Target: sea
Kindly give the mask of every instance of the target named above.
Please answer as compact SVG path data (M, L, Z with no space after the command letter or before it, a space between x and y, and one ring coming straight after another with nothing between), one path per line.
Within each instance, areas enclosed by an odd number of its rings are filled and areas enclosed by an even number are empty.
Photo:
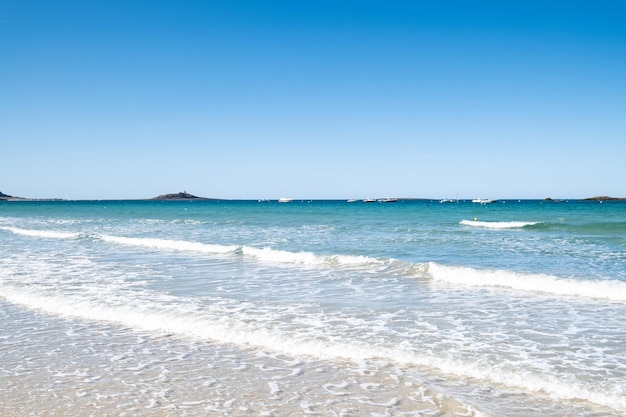
M569 200L502 200L489 204L455 201L401 199L389 202L295 200L288 202L247 200L131 201L0 201L0 416L586 416L626 416L626 202Z

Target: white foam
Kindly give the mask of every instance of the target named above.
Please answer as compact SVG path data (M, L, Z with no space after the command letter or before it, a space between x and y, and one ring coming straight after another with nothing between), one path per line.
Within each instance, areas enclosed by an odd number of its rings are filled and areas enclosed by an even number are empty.
M571 378L563 379L536 369L528 369L504 364L478 363L473 360L456 358L448 354L440 355L426 351L418 351L404 345L384 346L348 338L328 338L313 334L285 332L273 327L267 323L239 319L232 315L210 317L192 308L184 308L165 305L156 306L152 303L103 304L102 302L30 293L3 287L0 292L8 301L55 314L92 320L113 322L142 330L162 332L238 345L261 347L290 355L315 357L324 360L346 359L358 363L374 359L385 359L402 366L422 366L462 378L472 378L532 392L543 392L557 399L584 400L626 413L626 388L618 383L605 383L598 386ZM277 385L270 385L270 390L275 393L281 391Z
M329 263L334 264L342 266L358 266L377 265L384 264L385 261L378 259L366 256L342 255L331 255L324 258Z
M236 251L239 247L235 245L221 245L179 240L173 240L153 238L136 238L104 235L99 238L105 242L129 246L134 246L169 250L188 251L204 253L227 253Z
M605 299L626 302L626 283L618 280L584 280L564 278L543 274L518 273L513 271L497 270L480 270L468 267L452 266L446 266L432 262L428 263L428 272L434 280L439 281L472 286L480 286L501 287L530 292L538 292L557 295Z
M446 358L438 358L435 366L443 372L467 378L473 378L515 388L520 388L532 392L543 392L556 399L571 400L582 400L614 409L626 413L626 397L625 387L619 384L614 384L603 386L599 386L573 379L565 380L553 375L540 372L540 371L500 365L489 365Z
M269 262L298 264L307 265L319 265L324 263L324 259L311 252L295 252L280 250L269 248L257 248L249 246L243 246L242 249L243 254L254 257L261 261Z
M32 237L37 237L59 239L72 239L80 237L81 235L80 233L70 232L66 232L46 230L42 230L24 229L13 227L0 227L0 229L6 230L11 232L15 234Z
M364 266L383 263L383 261L373 258L365 256L335 255L316 255L315 253L306 251L296 252L266 248L257 248L243 245L242 250L243 254L254 257L260 261L267 262L283 263L314 266Z
M295 252L269 248L257 248L250 246L225 245L179 240L155 238L143 238L108 235L93 235L93 239L99 239L105 242L120 245L151 248L162 250L170 250L214 254L234 253L240 250L245 255L253 257L262 262L278 263L317 266L325 265L344 266L362 266L383 264L381 260L365 256L339 255L318 255L308 251ZM39 230L23 229L12 227L0 227L2 229L25 236L59 239L68 239L77 238L87 235L77 232L66 232L47 230Z
M534 225L540 222L516 221L503 221L497 222L493 221L487 222L488 221L468 220L461 220L460 224L468 226L477 227L487 228L492 229L505 229L522 228L528 226Z
M348 266L378 264L382 261L365 256L330 255L326 256L305 251L295 252L270 248L258 248L250 246L224 245L204 243L180 240L173 240L153 238L136 238L104 235L99 238L106 242L131 246L138 246L159 249L185 251L205 253L231 253L241 250L242 255L253 257L262 262L317 266L324 265L337 265Z

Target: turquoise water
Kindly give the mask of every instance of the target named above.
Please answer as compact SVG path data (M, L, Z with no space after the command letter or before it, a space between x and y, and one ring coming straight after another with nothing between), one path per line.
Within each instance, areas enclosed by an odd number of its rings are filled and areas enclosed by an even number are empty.
M8 388L0 393L0 414L143 415L345 415L556 416L577 415L616 416L626 414L626 328L626 202L509 200L483 205L464 201L453 203L423 200L401 200L393 204L334 201L136 201L0 202L0 360L0 383Z

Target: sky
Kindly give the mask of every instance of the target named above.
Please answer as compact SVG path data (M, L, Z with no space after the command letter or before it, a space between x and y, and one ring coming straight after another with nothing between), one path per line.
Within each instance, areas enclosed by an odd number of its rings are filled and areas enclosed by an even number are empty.
M626 198L626 1L534 1L254 0L168 0L0 0L0 192L30 198L101 199L136 199L183 191L202 197L233 199L326 199L394 197L435 198L582 198L603 195Z

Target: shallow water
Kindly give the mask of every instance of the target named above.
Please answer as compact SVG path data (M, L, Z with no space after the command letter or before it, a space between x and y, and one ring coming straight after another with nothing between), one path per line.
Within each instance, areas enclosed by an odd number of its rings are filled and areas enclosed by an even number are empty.
M7 388L0 393L0 415L330 415L568 416L616 416L626 414L626 331L622 325L626 310L626 203L507 201L484 206L467 202L448 204L425 201L368 204L337 201L294 202L286 204L247 201L191 202L9 202L0 204L0 383Z

